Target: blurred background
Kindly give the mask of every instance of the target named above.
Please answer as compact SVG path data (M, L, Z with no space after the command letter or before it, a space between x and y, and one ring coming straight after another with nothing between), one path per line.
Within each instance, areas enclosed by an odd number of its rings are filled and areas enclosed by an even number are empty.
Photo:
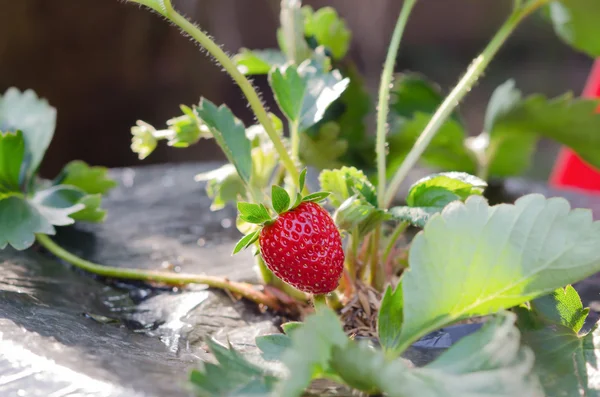
M42 167L43 176L54 176L67 161L79 158L92 164L116 167L155 163L214 160L222 158L213 142L202 140L199 144L184 150L160 145L158 150L142 163L130 150L130 128L139 118L161 128L167 119L179 114L178 105L197 103L201 95L218 104L227 103L238 117L249 124L253 119L240 92L225 74L190 41L156 15L119 0L0 0L0 93L12 86L33 89L58 109L58 124L56 134ZM474 56L481 50L509 12L512 0L424 0L416 7L408 27L397 64L397 71L413 70L423 73L447 90L456 82ZM571 90L579 95L592 64L589 58L570 49L555 37L549 25L539 16L529 19L506 44L480 83L460 107L472 134L480 132L484 112L490 94L496 86L513 76L524 94L539 92L552 96ZM228 52L235 53L241 48L276 48L275 30L278 25L279 0L174 0L175 6L209 32ZM375 93L386 50L401 2L397 0L305 0L314 8L332 5L346 20L353 34L350 56L364 75L371 93ZM546 179L558 148L542 140L535 164L528 174L537 179ZM264 77L255 80L268 103L272 103Z

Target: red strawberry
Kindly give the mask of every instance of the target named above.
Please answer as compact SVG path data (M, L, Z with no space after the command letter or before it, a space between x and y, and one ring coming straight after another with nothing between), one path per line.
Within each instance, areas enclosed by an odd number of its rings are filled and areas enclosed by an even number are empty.
M344 256L340 234L331 217L321 206L313 202L308 201L302 203L292 210L283 213L272 223L264 226L260 234L259 241L261 252L267 266L275 275L296 288L305 292L316 294L326 294L337 288L343 270Z

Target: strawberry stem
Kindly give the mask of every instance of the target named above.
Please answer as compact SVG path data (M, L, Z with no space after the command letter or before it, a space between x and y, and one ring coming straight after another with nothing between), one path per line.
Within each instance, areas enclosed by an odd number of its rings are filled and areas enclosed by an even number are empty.
M327 302L326 295L324 294L314 294L313 297L313 303L316 311L319 311L321 307L323 307L327 306Z
M274 297L268 295L256 289L256 286L248 283L231 281L224 277L164 272L158 271L139 269L125 268L106 266L87 261L73 254L61 247L46 235L37 233L36 238L37 242L57 257L71 264L88 272L101 276L119 279L124 279L163 283L169 285L204 284L210 287L229 291L239 295L258 304L262 304L274 310L282 310L279 301Z

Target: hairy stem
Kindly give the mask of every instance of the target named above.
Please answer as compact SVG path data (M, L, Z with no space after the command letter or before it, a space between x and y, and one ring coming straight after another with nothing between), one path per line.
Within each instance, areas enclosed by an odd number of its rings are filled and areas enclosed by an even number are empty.
M379 253L379 249L381 234L381 224L375 230L372 236L372 242L370 260L370 267L369 284L379 291L383 290L384 276L384 263L380 259Z
M378 178L378 194L379 206L383 207L385 203L384 199L386 184L386 138L388 125L387 122L389 110L389 92L392 82L395 64L401 40L410 14L417 0L405 0L398 18L389 47L381 77L378 102L377 113L376 147Z
M501 27L483 51L471 64L462 78L439 107L396 172L385 194L384 207L389 207L408 173L416 163L441 127L464 97L473 87L503 44L523 19L550 0L535 0L514 11Z
M409 224L406 222L400 222L396 227L388 239L388 243L384 251L382 258L382 264L386 264L388 260L390 254L400 236L407 228Z
M290 123L290 128L291 152L291 156L293 160L298 161L299 159L299 148L300 144L299 125L298 121Z
M36 237L37 242L53 254L69 263L88 272L101 276L119 279L123 279L162 283L170 285L203 284L211 287L230 291L258 304L262 304L276 310L282 309L277 299L267 295L256 289L254 285L247 283L237 282L231 281L226 278L211 276L175 273L138 269L124 268L105 266L87 261L71 253L58 245L49 236L42 234L37 234Z
M249 80L237 68L235 64L227 54L204 32L181 15L167 2L166 16L174 23L206 49L217 61L233 79L239 86L246 98L258 121L263 127L273 143L282 163L293 180L297 184L299 174L297 168L289 155L276 131L270 118L257 92Z

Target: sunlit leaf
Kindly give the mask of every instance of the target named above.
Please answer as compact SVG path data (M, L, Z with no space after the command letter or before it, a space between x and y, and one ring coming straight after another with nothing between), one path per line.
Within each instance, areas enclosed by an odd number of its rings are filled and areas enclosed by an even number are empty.
M225 154L230 163L234 165L238 173L243 180L248 183L250 180L252 169L251 144L245 133L245 128L241 121L236 118L228 107L224 105L218 107L208 100L204 98L202 98L196 110L197 115L208 127L219 145Z
M319 178L320 186L323 191L331 192L329 199L330 203L335 207L339 207L342 203L352 196L357 195L373 206L377 206L377 198L374 186L369 181L363 172L353 167L343 167L339 169L324 170L320 173Z
M15 88L9 88L2 97L0 95L0 131L9 132L22 131L26 149L27 167L25 174L26 181L29 181L37 170L53 137L56 123L56 109L50 106L46 100L40 98L31 90L21 92Z
M312 8L303 7L305 18L305 22L304 27L306 36L314 37L319 45L324 45L330 52L334 59L342 59L346 54L349 48L351 37L351 33L343 19L337 14L336 10L331 7L324 7L319 9L313 13Z
M224 208L226 204L236 202L239 198L244 196L246 192L244 184L233 165L226 164L219 168L200 174L195 177L195 181L202 181L206 182L206 190L208 195L213 201L211 205L211 210L215 211Z
M268 74L273 66L280 66L286 63L287 59L285 55L280 51L274 49L256 50L251 50L242 48L238 54L233 57L233 61L235 62L238 68L243 74L250 75L261 75Z
M322 119L328 106L340 96L348 85L349 80L342 77L339 71L324 73L319 70L308 60L298 67L291 65L285 67L273 69L269 75L269 81L280 107L290 121L298 124L301 132Z
M464 203L456 201L448 205L440 215L434 216L412 242L409 257L410 266L403 276L404 321L398 345L402 348L429 332L464 318L489 314L517 305L553 291L564 284L576 282L600 270L600 222L593 222L590 210L571 209L567 201L561 198L546 199L536 194L522 197L512 205L505 204L490 207L481 196L472 196ZM423 300L424 293L429 299Z
M600 24L597 23L600 19L600 2L593 0L554 0L547 5L548 11L556 32L560 38L573 47L588 54L593 57L600 56Z
M457 200L463 200L472 195L481 195L488 183L476 177L469 174L458 172L446 172L444 173L434 174L423 178L413 184L410 189L406 200L407 204L412 207L444 207L451 202Z
M105 194L118 184L108 176L108 169L104 167L94 166L90 166L82 161L77 160L69 163L64 167L56 182L58 184L68 185L76 187L88 194Z
M301 0L281 0L280 22L281 26L277 33L278 42L281 50L286 54L288 60L293 62L299 64L310 57L311 52L305 39L304 24L304 15L301 8Z

